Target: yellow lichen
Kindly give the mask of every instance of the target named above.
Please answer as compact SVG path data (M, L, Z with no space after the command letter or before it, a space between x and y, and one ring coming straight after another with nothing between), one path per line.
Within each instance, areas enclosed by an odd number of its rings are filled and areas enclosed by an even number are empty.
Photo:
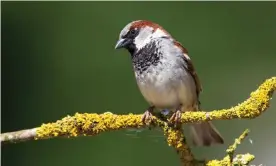
M182 130L177 130L169 127L165 127L167 128L164 128L164 134L166 135L167 139L167 141L168 145L174 147L178 153L183 164L184 163L186 166L189 163L193 162L194 158L192 153L188 146L186 141Z
M254 156L248 153L246 154L242 154L236 155L235 159L233 156L235 151L237 147L241 142L247 136L249 132L249 130L247 129L241 134L239 138L235 139L233 145L229 146L230 147L226 150L227 154L228 155L221 160L214 160L208 161L206 165L209 166L227 166L238 165L242 165L240 166L246 165L254 159Z
M256 91L252 92L250 96L247 100L242 103L241 103L234 107L227 109L215 110L211 112L186 112L182 114L181 118L181 122L184 123L190 123L203 121L216 120L221 120L226 119L228 120L236 118L255 118L257 117L269 107L269 101L273 91L275 91L276 87L276 77L272 77L272 78L266 80Z
M206 165L207 166L234 166L232 165L245 166L249 164L249 162L250 162L255 159L254 155L252 155L248 153L246 154L241 154L235 155L237 156L233 159L232 163L229 156L224 157L222 160L212 160L207 162Z
M43 124L37 128L35 139L40 139L57 137L61 136L74 137L84 135L96 135L102 132L127 128L136 128L145 127L146 125L141 122L142 115L136 115L132 114L124 115L117 115L110 112L107 112L102 114L88 113L81 114L77 113L73 116L68 116L53 123ZM269 101L272 93L276 88L276 77L267 80L255 91L251 93L250 98L234 107L227 109L215 110L211 112L205 112L201 111L197 112L186 112L181 115L181 123L190 123L214 120L232 119L237 118L254 118L258 116L269 107ZM161 120L155 117L154 116L150 124L155 126L159 126L164 130L164 134L167 138L168 145L175 148L180 156L181 162L184 165L194 165L194 158L185 140L184 134L181 129L177 130L169 126L168 123ZM221 160L212 160L205 163L203 165L214 166L229 166L235 162L241 165L246 165L255 158L252 154L238 155L233 159L233 154L237 146L249 131L245 131L235 142L235 143L227 149L228 155Z
M229 147L226 151L230 156L233 155L233 154L237 147L241 142L243 140L244 140L247 135L248 135L249 131L250 130L246 129L239 138L235 139L234 144L230 146Z
M36 139L41 139L51 137L65 136L74 137L82 135L95 135L105 131L116 130L130 127L137 128L141 127L144 125L141 120L141 115L135 115L131 114L127 115L116 115L111 113L97 114L91 114L87 113L81 114L77 113L73 116L68 116L54 123L50 123L41 125L37 130Z

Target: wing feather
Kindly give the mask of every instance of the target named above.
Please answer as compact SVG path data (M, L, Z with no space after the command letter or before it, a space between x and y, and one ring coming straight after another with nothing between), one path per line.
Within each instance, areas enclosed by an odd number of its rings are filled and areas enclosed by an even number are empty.
M183 58L184 60L187 64L187 66L185 66L185 67L190 74L193 78L195 82L196 86L197 97L198 95L199 97L199 94L202 90L202 86L198 76L195 70L195 68L189 56L188 57L188 53L187 49L182 46L178 41L174 41L175 46L176 46L182 50L183 54Z

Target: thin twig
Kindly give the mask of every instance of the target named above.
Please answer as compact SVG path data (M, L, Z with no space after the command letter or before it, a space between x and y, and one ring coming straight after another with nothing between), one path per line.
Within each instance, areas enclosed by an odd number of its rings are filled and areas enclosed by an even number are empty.
M235 139L234 143L231 145L229 147L226 151L227 153L226 157L225 157L221 160L212 160L210 161L205 165L210 166L230 166L234 165L241 166L245 166L249 164L250 162L254 160L255 156L251 154L247 153L248 154L239 154L234 157L234 153L236 150L239 144L245 139L249 132L249 130L247 129L238 137L240 138Z
M241 144L241 143L246 137L250 131L249 130L248 128L247 130L245 130L239 138L235 139L234 143L230 146L229 147L226 151L230 159L230 162L233 162L233 159L234 153L238 145Z

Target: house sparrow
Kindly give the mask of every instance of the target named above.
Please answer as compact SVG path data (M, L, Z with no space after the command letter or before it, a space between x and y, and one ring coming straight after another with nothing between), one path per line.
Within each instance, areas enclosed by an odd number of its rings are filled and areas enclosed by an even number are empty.
M150 120L154 107L160 110L164 109L168 109L174 112L170 119L172 122L178 123L181 117L181 112L190 111L197 111L200 109L199 94L202 90L202 88L194 67L186 49L165 30L159 25L150 21L142 20L138 20L129 23L124 27L119 36L119 39L114 49L124 48L128 50L130 54L137 83L140 90L145 99L150 105L143 115L143 122ZM223 139L219 133L211 123L212 122L201 122L203 123L192 124L191 128L193 139L193 144L207 146L214 144L223 144Z

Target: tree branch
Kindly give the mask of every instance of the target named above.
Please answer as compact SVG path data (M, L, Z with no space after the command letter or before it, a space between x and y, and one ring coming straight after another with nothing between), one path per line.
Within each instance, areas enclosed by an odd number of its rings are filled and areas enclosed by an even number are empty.
M23 141L34 140L35 136L36 136L36 132L37 128L33 128L33 129L22 130L18 131L5 133L1 134L1 144L12 143L22 142Z
M73 116L68 116L53 123L42 124L41 126L37 128L1 134L1 143L15 143L34 139L36 140L60 137L94 136L106 131L117 130L128 128L140 128L148 126L142 123L141 119L142 115L136 115L132 114L124 115L117 115L110 112L107 112L102 114L88 113L82 113L84 114L77 113ZM246 118L253 118L257 117L269 107L269 102L272 94L276 88L276 77L271 78L266 80L256 91L252 92L249 98L242 103L234 107L228 109L216 110L209 112L200 111L196 112L186 112L182 114L181 123L192 123L215 120L228 120L237 118L241 119ZM181 161L183 165L195 165L195 161L198 166L199 162L194 159L193 155L186 142L182 130L177 130L173 128L166 122L154 117L152 120L150 125L159 126L164 130L169 146L173 146L177 151L180 156ZM207 162L203 162L203 165L224 165L223 163L249 161L253 160L255 157L249 154L241 155L237 155L233 160L233 153L236 147L237 141L235 143L229 151L228 155L222 160L214 160ZM240 142L245 136L243 134Z

